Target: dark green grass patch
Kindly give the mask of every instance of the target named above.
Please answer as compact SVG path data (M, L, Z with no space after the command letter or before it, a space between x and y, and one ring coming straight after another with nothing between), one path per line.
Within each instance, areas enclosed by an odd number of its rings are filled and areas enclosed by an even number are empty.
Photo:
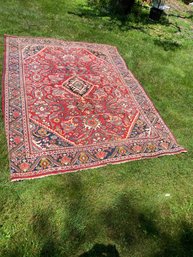
M83 12L85 1L57 0L59 1L43 0L24 1L20 0L3 0L0 7L0 34L26 35L52 37L67 40L95 42L116 45L130 69L139 80L180 144L187 148L188 153L174 156L166 156L155 159L138 161L117 165L109 165L103 168L70 174L54 176L36 180L11 183L9 179L8 154L2 116L0 122L0 256L7 257L37 257L42 256L63 257L98 257L102 256L113 257L192 257L193 231L193 123L193 74L192 19L183 19L170 15L164 18L161 23L153 23L148 20L148 9L143 9L143 19L136 19L134 15L123 21L117 18L98 16L90 11L92 15ZM0 71L2 74L3 52L3 47L0 45ZM0 44L4 42L1 36Z

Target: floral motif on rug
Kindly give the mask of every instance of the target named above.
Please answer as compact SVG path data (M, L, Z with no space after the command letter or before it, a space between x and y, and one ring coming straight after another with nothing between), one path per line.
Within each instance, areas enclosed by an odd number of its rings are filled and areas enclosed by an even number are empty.
M8 143L11 175L11 180L18 180L34 178L97 167L140 159L180 153L185 152L184 148L180 147L145 93L142 87L127 68L116 48L108 45L74 42L68 42L54 39L6 36L5 41L3 109L4 109L6 133Z

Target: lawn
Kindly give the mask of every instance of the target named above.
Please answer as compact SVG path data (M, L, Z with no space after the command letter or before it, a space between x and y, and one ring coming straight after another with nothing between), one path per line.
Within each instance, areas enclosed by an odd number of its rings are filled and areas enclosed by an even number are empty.
M193 19L191 14L172 11L159 23L150 22L147 18L149 10L145 6L142 10L136 9L142 18L131 15L128 20L122 21L114 17L100 16L86 7L84 0L60 0L56 1L48 0L1 0L0 9L0 34L50 37L68 40L103 43L116 46L126 62L129 68L142 84L164 120L175 136L180 144L186 148L189 152L177 155L137 161L69 174L53 176L40 179L18 182L10 182L9 174L8 154L2 116L0 122L0 256L5 257L78 257L82 256L93 257L107 256L118 257L193 257L193 114ZM3 36L0 36L0 73L2 73L3 53ZM106 255L99 254L106 249Z

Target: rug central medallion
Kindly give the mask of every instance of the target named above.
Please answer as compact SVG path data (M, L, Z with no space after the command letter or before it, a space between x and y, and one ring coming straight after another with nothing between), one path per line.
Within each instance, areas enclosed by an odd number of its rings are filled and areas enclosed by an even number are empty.
M63 86L70 90L72 91L70 92L77 94L77 95L82 96L86 94L92 86L92 85L85 81L80 78L79 78L76 76L73 77L63 84Z

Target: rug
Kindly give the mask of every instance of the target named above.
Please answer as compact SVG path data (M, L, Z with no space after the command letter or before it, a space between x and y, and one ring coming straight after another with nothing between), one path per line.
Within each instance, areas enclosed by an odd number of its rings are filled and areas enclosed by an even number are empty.
M135 160L185 152L184 148L180 147L147 96L142 87L127 68L123 60L115 47L107 45L78 42L69 42L47 38L5 36L5 49L3 83L3 105L6 133L8 143L11 177L11 181L29 179L92 168Z

